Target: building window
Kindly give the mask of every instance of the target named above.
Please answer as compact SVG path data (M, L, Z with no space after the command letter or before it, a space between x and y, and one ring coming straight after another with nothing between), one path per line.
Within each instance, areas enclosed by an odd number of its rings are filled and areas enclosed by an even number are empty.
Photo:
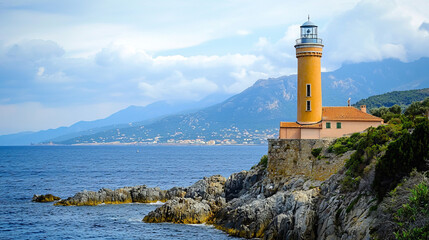
M337 124L336 124L338 129L342 128L341 127L341 122L337 122Z
M311 97L311 84L306 84L306 95L307 97Z
M326 128L329 129L331 128L331 123L330 122L326 122Z
M312 101L308 100L306 102L306 111L311 111L311 102Z

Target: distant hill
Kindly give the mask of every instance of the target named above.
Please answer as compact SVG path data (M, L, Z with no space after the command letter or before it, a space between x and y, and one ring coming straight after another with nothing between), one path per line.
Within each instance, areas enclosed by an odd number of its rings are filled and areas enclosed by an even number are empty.
M229 98L222 96L225 101L221 102L222 97L210 97L204 101L189 103L170 103L159 102L143 107L132 106L116 113L105 119L88 122L80 122L71 126L32 133L22 133L10 135L0 136L0 145L23 145L27 144L52 141L58 143L131 142L164 142L180 140L194 140L198 139L202 141L226 139L233 140L238 143L243 142L264 142L268 136L274 138L280 121L294 121L296 117L296 74L283 77L259 80L252 86L240 93ZM352 64L347 64L335 71L322 73L323 106L345 106L349 97L353 101L393 91L429 88L429 58L422 58L414 62L406 63L391 59L375 62Z
M133 124L133 127L112 129L95 134L67 140L58 143L71 144L77 143L134 142L180 143L192 141L208 141L213 140L219 142L225 140L235 143L264 143L268 137L276 137L279 121L296 121L296 75L283 77L259 80L251 87L219 104L191 113L174 115L163 118L150 124ZM348 65L334 72L322 73L323 106L346 106L348 98L368 97L374 93L378 94L393 90L411 87L410 82L416 87L429 87L429 59L425 58L412 63L402 63L398 61L388 60L381 62ZM409 68L414 71L407 70Z
M64 140L80 136L94 134L101 131L109 129L122 128L132 125L133 122L139 122L139 124L148 124L160 118L168 115L192 111L218 103L231 96L227 94L213 94L199 101L183 101L169 102L161 101L153 103L143 107L141 106L130 106L113 114L106 118L92 121L80 121L68 127L63 127L35 132L25 132L0 136L0 145L28 145L33 143L37 143L49 141L64 141Z
M413 90L403 91L397 91L389 92L384 94L372 96L368 98L360 100L353 105L355 106L366 105L368 110L374 108L378 108L383 106L386 107L390 107L396 104L401 106L403 109L407 106L416 101L421 101L427 97L429 97L429 87L424 89Z

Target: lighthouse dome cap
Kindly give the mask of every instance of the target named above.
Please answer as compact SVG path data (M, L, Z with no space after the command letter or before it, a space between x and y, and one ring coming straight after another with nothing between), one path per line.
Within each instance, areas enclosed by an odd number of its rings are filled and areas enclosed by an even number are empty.
M302 26L316 26L314 23L308 20L308 21L302 24Z

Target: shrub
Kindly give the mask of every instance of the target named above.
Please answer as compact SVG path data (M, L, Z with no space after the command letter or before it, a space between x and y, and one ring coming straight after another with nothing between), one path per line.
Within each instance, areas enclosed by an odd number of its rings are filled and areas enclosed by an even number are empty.
M359 133L355 133L348 137L342 137L337 139L329 146L328 151L329 152L333 152L338 155L354 149L357 142L361 137L361 134Z
M426 161L429 159L429 121L427 120L418 124L411 134L407 131L402 131L400 136L397 140L390 143L386 151L385 155L380 158L376 165L376 169L373 187L377 194L378 199L381 201L385 194L394 188L400 181L403 177L409 175L413 168L415 168L419 171L424 171L429 169L429 167Z
M399 227L399 230L394 233L397 239L429 239L429 226L423 222L418 222L422 219L429 217L429 187L427 183L423 182L422 183L415 185L411 192L408 203L404 204L396 213L394 216L395 220Z
M264 170L265 169L267 168L268 161L268 157L267 155L263 155L261 158L259 164L258 162L258 166L262 166Z
M317 156L318 158L322 150L322 148L314 148L316 149L312 149L311 154L315 157L317 158Z
M383 117L381 116L389 112L389 108L385 107L381 107L379 108L374 108L370 110L370 113L375 116L379 117Z
M396 124L401 124L402 123L400 118L393 118L389 120L388 123L391 124L398 125Z
M354 191L358 188L361 177L357 177L355 178L347 174L342 180L341 182L341 186L342 186L341 190L345 192L350 192Z
M396 104L391 107L389 109L390 112L396 114L401 114L402 109L401 108L399 105Z

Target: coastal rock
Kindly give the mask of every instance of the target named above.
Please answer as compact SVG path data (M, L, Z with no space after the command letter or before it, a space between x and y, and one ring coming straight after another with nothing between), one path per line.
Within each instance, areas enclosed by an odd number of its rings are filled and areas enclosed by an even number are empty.
M176 198L168 201L167 203L153 211L144 217L143 221L149 223L153 223L168 222L190 224L198 224L207 222L212 215L210 204L205 200L199 201L189 198Z
M105 188L101 189L97 192L91 191L86 191L80 192L76 194L72 197L59 201L54 205L59 205L68 206L72 205L79 206L89 205L110 204L119 204L136 202L141 203L164 202L170 199L177 197L183 197L186 193L184 189L182 188L175 187L169 190L162 190L157 187L153 188L149 188L144 185L139 186L131 187L126 187L114 190L107 189Z
M186 193L186 192L183 188L175 187L168 190L162 190L158 187L153 188L149 188L144 185L140 186L138 186L130 188L128 188L130 192L132 198L132 202L145 203L151 203L159 201L164 202L175 197L183 197Z
M62 199L59 197L55 196L51 194L47 194L45 195L34 195L32 199L32 201L37 202L51 202L56 201Z
M251 193L259 194L259 191L255 189L251 191L249 190L257 184L264 177L265 173L264 169L260 167L256 167L248 171L240 171L242 172L232 174L225 182L225 197L227 201L237 198L241 196L246 193L253 192Z
M76 194L72 197L60 201L55 204L56 205L70 206L71 205L79 206L90 205L88 206L94 205L98 205L103 203L106 204L110 204L131 203L132 201L130 191L127 189L118 189L113 191L109 189L103 188L97 192L91 191L86 191L80 192Z
M190 223L199 224L200 223L204 223L210 220L214 214L224 206L226 202L224 196L224 188L226 179L218 174L210 177L205 177L186 189L186 193L184 196L167 201L164 205L149 213L143 220L143 221L152 223L157 222Z
M186 193L185 198L202 199L207 200L214 199L218 197L224 197L224 188L226 179L223 176L219 175L215 175L210 177L205 177L186 189Z
M221 209L215 217L214 224L219 228L233 235L248 238L259 238L264 237L267 239L287 239L291 237L298 239L314 239L315 237L316 209L316 202L319 190L316 188L310 190L280 191L266 199L262 193L255 198L244 195L229 202L225 208Z

